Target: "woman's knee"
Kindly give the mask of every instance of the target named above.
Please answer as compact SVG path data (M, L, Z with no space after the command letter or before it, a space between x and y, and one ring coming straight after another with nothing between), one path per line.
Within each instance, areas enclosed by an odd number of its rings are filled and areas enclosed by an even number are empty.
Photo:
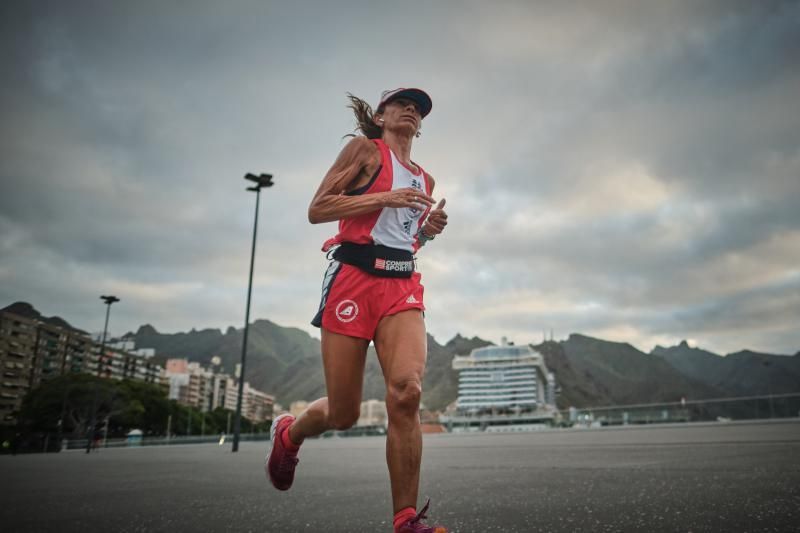
M387 388L387 409L390 416L395 415L415 415L419 410L421 400L422 390L421 381L416 378L412 378L391 383Z

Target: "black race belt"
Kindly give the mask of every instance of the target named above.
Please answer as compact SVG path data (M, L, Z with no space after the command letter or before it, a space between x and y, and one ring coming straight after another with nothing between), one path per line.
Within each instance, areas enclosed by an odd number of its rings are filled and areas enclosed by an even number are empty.
M343 263L352 265L366 272L379 277L406 278L411 277L415 269L414 256L412 252L380 245L358 244L344 242L333 253L333 258Z

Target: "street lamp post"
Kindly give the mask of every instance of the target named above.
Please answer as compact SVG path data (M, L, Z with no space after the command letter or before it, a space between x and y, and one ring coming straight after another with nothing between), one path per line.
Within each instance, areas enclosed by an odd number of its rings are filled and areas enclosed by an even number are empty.
M246 307L246 313L242 347L236 411L234 425L234 435L232 447L232 452L237 452L239 447L241 424L241 415L243 395L243 389L245 378L245 369L247 346L249 323L249 319L255 251L259 209L260 193L261 188L273 186L272 174L260 174L259 176L249 173L244 176L244 178L256 184L246 189L256 193L255 217L252 242L248 289Z
M111 305L116 302L120 302L120 299L114 296L108 295L104 295L99 298L104 301L107 306L104 329L100 351L100 358L102 358L104 354L109 318ZM90 453L96 424L97 398L97 388L95 384L90 425L87 432L87 444L86 453ZM98 378L100 373L99 367L101 359L98 362Z
M768 392L770 415L770 419L775 417L774 416L773 398L772 394L770 372L770 367L771 363L768 359L761 362L766 369L766 375Z

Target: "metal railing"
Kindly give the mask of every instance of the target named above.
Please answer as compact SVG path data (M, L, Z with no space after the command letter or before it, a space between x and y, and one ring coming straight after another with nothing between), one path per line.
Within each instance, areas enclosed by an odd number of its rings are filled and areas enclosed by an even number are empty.
M226 435L198 435L162 436L150 436L119 438L110 438L106 440L98 439L92 447L93 450L101 450L105 448L131 448L153 446L188 445L199 444L217 444L221 446L229 446L232 442L232 434ZM87 443L86 439L65 439L62 443L61 450L86 449ZM268 431L267 432L240 434L240 441L266 441L270 439Z
M523 430L526 425L538 430L544 429L550 425L562 427L591 427L623 425L704 422L715 421L754 420L800 418L800 392L794 393L653 403L616 405L576 408L555 411L519 412L506 414L475 414L471 417L462 417L451 423L443 422L451 431L473 426L477 431L501 430L505 424L509 430ZM110 439L97 442L96 449L108 448L206 444L231 445L233 435L182 435L178 436L148 436ZM385 433L383 426L362 427L358 426L346 431L331 431L324 434L320 438L381 435ZM87 444L85 439L63 440L62 450L85 449ZM267 441L270 437L269 432L241 434L240 441Z
M573 408L559 411L561 425L614 425L722 421L741 420L757 420L800 417L800 392L794 393L753 396L705 399L658 403L601 406L597 407Z

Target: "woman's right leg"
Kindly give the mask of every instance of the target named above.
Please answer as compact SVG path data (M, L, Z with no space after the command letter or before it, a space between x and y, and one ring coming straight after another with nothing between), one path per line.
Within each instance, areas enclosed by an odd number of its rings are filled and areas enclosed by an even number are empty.
M330 429L346 429L355 424L359 417L365 362L369 340L334 333L323 328L321 332L321 344L323 364L327 391L327 397L321 398L311 403L305 411L299 415L289 428L289 439L299 446L305 438L319 435Z

